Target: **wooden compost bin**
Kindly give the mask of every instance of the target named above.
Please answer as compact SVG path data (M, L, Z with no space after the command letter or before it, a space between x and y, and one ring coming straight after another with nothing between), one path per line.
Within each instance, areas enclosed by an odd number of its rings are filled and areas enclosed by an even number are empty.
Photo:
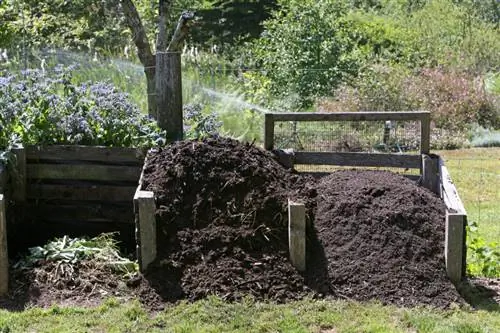
M132 198L142 169L144 154L142 150L131 148L91 146L29 146L12 150L18 159L12 177L12 200L16 206L22 207L24 216L16 218L15 225L36 221L36 225L43 224L46 228L47 235L51 237L61 236L62 234L87 235L116 231L129 235L130 241L133 241L134 218Z
M446 232L444 248L447 274L452 282L457 283L465 276L466 253L465 236L466 214L455 187L442 159L438 156L429 154L430 144L430 112L358 112L354 113L265 113L264 148L275 152L282 163L288 167L292 167L296 164L345 166L354 167L373 167L418 169L421 174L408 176L441 197L446 205ZM380 121L383 120L420 121L420 154L384 153L332 152L315 152L284 150L274 151L274 127L276 121ZM136 223L137 251L140 269L144 271L156 257L156 226L155 213L156 207L154 193L142 190L142 175L134 196ZM305 209L301 203L289 202L289 241L290 259L298 270L305 270Z

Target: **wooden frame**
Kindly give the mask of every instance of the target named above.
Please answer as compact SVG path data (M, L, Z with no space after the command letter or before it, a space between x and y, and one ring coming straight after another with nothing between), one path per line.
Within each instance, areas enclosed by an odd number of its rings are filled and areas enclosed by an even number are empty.
M363 167L391 167L420 169L421 175L417 177L421 184L442 198L446 206L445 219L445 242L444 247L446 271L451 281L457 285L465 275L466 265L466 229L467 217L466 212L444 162L439 156L429 154L430 144L430 112L360 112L338 113L265 113L264 136L264 148L273 151L281 163L287 167L293 168L294 164L323 165L329 165ZM312 152L294 151L290 149L280 150L274 150L274 123L280 121L382 121L385 120L413 120L420 121L421 131L421 144L420 155L410 154L364 153L324 152ZM306 266L301 263L300 267Z
M274 150L274 126L275 122L284 121L302 121L306 122L323 121L380 121L395 120L420 121L421 131L421 143L420 154L429 154L430 148L430 113L427 111L417 111L413 112L339 112L332 113L302 112L280 113L266 113L264 116L264 148L267 150ZM345 163L350 159L345 154L342 159ZM397 154L381 154L380 155L392 156ZM410 155L399 154L399 156L408 156ZM339 153L330 153L331 156ZM372 165L376 167L381 165ZM362 165L365 166L373 166L371 165ZM357 158L353 157L354 161ZM320 164L318 162L313 164Z
M27 220L34 220L56 226L73 230L73 227L84 226L88 223L105 232L130 228L130 236L133 230L134 216L132 199L136 189L136 185L141 173L145 153L144 149L92 146L29 146L12 149L17 160L12 175L12 192L11 199L25 206L24 213Z

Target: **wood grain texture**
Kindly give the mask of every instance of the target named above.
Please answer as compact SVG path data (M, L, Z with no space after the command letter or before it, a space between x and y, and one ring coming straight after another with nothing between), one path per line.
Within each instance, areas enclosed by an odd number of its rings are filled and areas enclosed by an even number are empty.
M404 154L362 153L343 153L321 152L295 152L295 157L294 164L301 164L324 165L354 166L375 167L389 167L412 168L418 169L421 165L421 156L417 155Z
M154 261L156 257L156 245L157 241L156 236L156 220L155 216L156 206L153 192L136 190L134 197L134 206L136 217L136 230L137 252L140 270L145 271L150 263Z
M91 186L79 185L65 185L43 184L30 184L28 187L28 198L35 200L39 199L46 200L70 200L87 201L122 202L132 200L136 187L132 186L122 186L100 185Z
M99 165L76 165L54 164L37 164L33 163L27 165L27 179L40 179L83 180L108 181L124 181L137 182L140 176L141 170L141 166L121 166Z
M137 148L115 147L87 146L77 146L55 145L53 146L26 146L26 159L34 161L40 160L47 161L54 161L54 163L63 163L66 161L80 161L95 162L111 164L127 163L128 164L142 165L146 150Z
M0 297L8 293L9 275L9 265L7 247L7 242L6 207L5 200L3 194L0 194Z
M427 119L429 112L425 111L416 111L414 112L334 112L330 113L312 112L299 112L277 113L273 113L274 121L349 121L376 121L397 120L404 121Z

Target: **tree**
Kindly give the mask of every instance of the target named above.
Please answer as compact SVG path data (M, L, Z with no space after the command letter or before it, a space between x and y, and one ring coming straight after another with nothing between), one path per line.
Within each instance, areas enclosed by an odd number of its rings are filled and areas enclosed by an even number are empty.
M169 101L169 97L178 97L181 92L177 91L171 95L166 96L162 94L157 94L160 81L162 85L166 80L158 80L157 75L166 75L179 83L178 87L180 87L180 57L175 63L179 65L175 68L165 68L165 63L161 57L161 65L159 68L158 55L154 54L145 29L139 14L134 4L131 0L121 0L123 11L125 15L127 23L132 32L133 40L137 48L139 58L144 67L147 82L148 104L148 111L149 115L157 119L161 127L167 130L167 136L171 139L179 139L182 135L182 102L179 98L179 103L172 104L172 108L169 106L166 114L159 115L158 111L164 111L158 109L157 103L158 99ZM159 0L159 17L158 36L156 44L156 52L180 52L182 48L183 42L188 33L189 27L188 23L194 18L194 13L190 12L183 12L179 19L175 30L169 43L167 45L167 26L172 8L173 0ZM181 90L174 87L166 85L173 90ZM167 72L159 72L160 69Z

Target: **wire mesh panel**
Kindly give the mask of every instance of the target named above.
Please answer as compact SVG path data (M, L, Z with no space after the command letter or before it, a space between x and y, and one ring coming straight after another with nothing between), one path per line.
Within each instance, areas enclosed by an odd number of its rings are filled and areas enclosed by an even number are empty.
M425 112L361 112L357 113L276 113L266 116L265 148L270 149L294 149L294 167L300 171L323 172L330 172L340 168L357 166L365 168L388 169L398 172L407 172L418 174L421 164L420 154L428 153L429 139L429 114Z
M278 149L286 149L291 148L297 151L338 152L357 152L414 153L418 154L420 150L420 127L418 121L325 121L311 122L289 121L277 121L274 127L274 147Z

